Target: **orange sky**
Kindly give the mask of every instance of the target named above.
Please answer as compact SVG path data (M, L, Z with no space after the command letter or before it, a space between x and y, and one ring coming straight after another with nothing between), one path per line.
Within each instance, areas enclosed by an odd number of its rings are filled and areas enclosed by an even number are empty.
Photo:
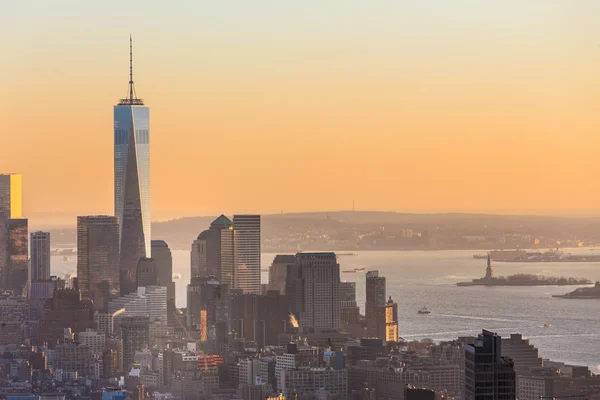
M557 213L600 210L600 190L598 186L600 142L600 26L591 18L600 11L600 5L592 1L507 1L492 5L479 1L426 1L410 6L397 1L368 2L310 0L294 6L265 1L252 2L232 1L225 5L184 2L165 11L163 2L139 1L82 5L72 0L58 1L51 7L41 0L11 5L0 19L1 52L0 75L0 172L22 173L26 212L112 213L112 106L127 92L128 33L134 36L136 91L151 109L152 208L154 216L213 215L218 213L335 210L351 208L354 199L357 209L432 212L440 211Z

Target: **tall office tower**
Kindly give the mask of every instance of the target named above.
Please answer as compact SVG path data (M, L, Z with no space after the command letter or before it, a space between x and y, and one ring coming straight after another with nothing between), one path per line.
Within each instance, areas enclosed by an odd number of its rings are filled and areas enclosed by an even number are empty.
M358 325L360 322L360 310L357 304L356 299L356 282L340 282L340 318L342 322L353 325Z
M528 370L536 368L541 368L543 365L543 361L539 354L538 349L520 334L511 334L509 338L502 338L502 356L510 357L513 361L515 366L515 371L520 374L527 373Z
M7 289L11 290L17 294L22 294L26 289L29 278L28 273L29 266L28 259L28 219L18 218L20 219L9 219L6 223L6 232L8 241L6 245L6 252L7 258L5 274L7 285Z
M10 253L11 241L9 230L9 222L12 218L18 220L22 218L22 180L21 175L15 174L1 174L0 177L0 289L12 289L13 285L12 281L13 277L10 270L12 258ZM14 259L18 264L14 266L17 280L22 279L19 277L23 272L21 263Z
M221 268L220 272L221 280L220 282L227 285L232 289L237 289L235 276L237 263L237 254L236 250L237 238L237 232L231 227L228 229L220 231L221 241Z
M31 233L30 237L31 251L31 259L30 280L31 282L41 280L49 280L51 275L50 272L50 232L45 232L37 231Z
M221 236L222 254L225 247L229 255L233 254L233 264L229 258L227 276L222 281L229 284L235 289L240 289L246 294L261 294L261 279L260 275L261 259L260 215L234 215L233 220L233 235L223 243L223 235ZM225 271L225 265L222 266ZM222 260L223 265L225 260Z
M134 361L135 352L147 348L149 341L149 318L142 316L124 317L121 322L120 345L120 371L128 371L131 367Z
M397 342L399 337L398 316L398 305L390 297L384 306L377 309L378 314L377 319L378 323L376 337L384 339L387 342Z
M115 215L119 224L120 254L120 291L122 296L136 290L136 271L138 260L144 257L151 257L150 192L150 147L149 124L149 108L144 106L144 102L136 97L133 79L132 68L132 46L130 37L130 67L129 98L121 99L114 109L114 197Z
M121 321L126 317L133 316L143 316L148 317L154 320L159 319L162 323L167 324L167 291L165 287L159 286L150 286L146 287L138 287L136 292L111 300L108 305L108 312L113 315L113 330L118 333Z
M77 266L78 286L84 296L93 299L96 310L106 310L109 299L119 294L119 252L118 225L116 217L110 216L79 216L77 220Z
M335 253L297 253L296 258L296 264L288 268L286 287L286 293L290 302L290 310L299 321L300 328L320 328L337 329L340 325L340 269Z
M285 295L285 290L287 273L288 265L293 265L295 262L295 255L276 255L269 269L269 290L278 290L280 294Z
M141 258L138 262L137 273L136 271L137 283L137 287L157 286L158 279L157 274L157 268L155 260L152 258Z
M247 294L233 295L231 303L231 331L235 331L237 338L243 338L247 341L254 341L258 347L262 347L270 345L278 345L279 341L279 335L286 332L290 313L288 304L283 296L276 290L272 291L268 291L266 295Z
M232 227L232 222L226 216L221 215L211 223L209 228L199 234L196 240L192 243L191 258L191 276L214 276L219 282L222 278L221 273L222 266L221 257L222 250L221 243L222 231L229 231Z
M214 277L193 277L187 288L187 303L186 324L188 329L199 331L200 342L212 342L216 344L224 343L229 330L230 308L230 296L228 286L220 284Z
M5 219L18 219L22 218L22 177L18 174L0 174L0 214L3 214Z
M46 301L44 312L44 318L41 324L40 335L40 343L46 342L51 347L64 339L64 331L68 326L74 333L85 332L87 328L96 329L96 323L94 320L94 311L92 301L86 298L83 298L80 291L76 289L61 289L54 291L52 298Z
M199 234L192 244L190 255L190 277L202 277L211 276L208 274L207 261L207 240L209 233L208 229ZM212 275L216 277L216 275Z
M151 245L153 258L156 262L157 274L157 285L167 287L167 309L170 322L173 315L175 311L175 302L176 294L175 283L173 280L172 256L171 251L167 243L162 240L152 240Z
M498 400L514 400L516 397L516 376L514 368L514 364L512 360L502 356L502 342L501 337L494 333L484 329L475 340L473 344L469 344L465 346L465 395L466 400L477 400L481 399Z
M378 271L368 271L366 275L366 295L365 312L367 323L367 332L370 337L378 337L378 325L379 327L378 318L378 309L385 306L386 302L386 282L385 277L380 277Z

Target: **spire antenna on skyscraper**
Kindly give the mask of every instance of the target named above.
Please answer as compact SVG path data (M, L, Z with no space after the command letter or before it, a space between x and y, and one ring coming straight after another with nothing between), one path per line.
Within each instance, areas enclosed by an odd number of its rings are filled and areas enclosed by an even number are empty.
M142 99L138 99L136 94L135 89L133 78L133 55L132 36L130 33L130 48L129 83L129 89L128 94L125 98L120 100L119 105L144 105L143 101Z
M132 48L132 36L130 33L130 78L129 82L130 96L130 101L133 102L134 83L133 80L133 67Z

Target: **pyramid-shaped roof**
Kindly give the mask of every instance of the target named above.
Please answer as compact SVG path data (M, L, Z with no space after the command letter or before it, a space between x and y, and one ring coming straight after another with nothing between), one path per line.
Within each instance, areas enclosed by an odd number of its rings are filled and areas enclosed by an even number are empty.
M222 214L216 219L211 223L210 227L213 228L228 228L232 226L232 221L228 218Z

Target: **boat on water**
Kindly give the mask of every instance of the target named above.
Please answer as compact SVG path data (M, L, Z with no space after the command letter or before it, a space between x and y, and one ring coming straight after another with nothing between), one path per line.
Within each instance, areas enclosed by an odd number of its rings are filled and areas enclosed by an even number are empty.
M548 328L552 326L553 325L549 323L545 323L543 326L545 327L543 328Z
M424 307L418 311L418 314L425 315L432 313L425 307Z
M366 268L355 268L351 270L344 270L341 272L346 273L361 273L366 271Z

